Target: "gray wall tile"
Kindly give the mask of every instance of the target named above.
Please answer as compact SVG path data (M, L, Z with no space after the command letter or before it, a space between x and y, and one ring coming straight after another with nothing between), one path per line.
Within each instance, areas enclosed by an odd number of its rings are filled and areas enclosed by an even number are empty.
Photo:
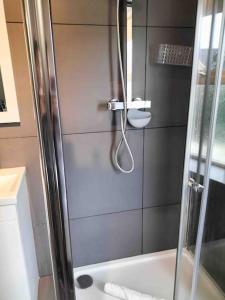
M159 207L144 209L143 214L143 252L148 253L176 248L178 241L179 226L180 210L180 205L173 205L169 206Z
M187 123L187 119L189 102L191 77L191 68L187 67L160 65L155 63L154 57L160 44L168 43L171 44L191 46L193 45L194 31L189 29L148 28L147 51L147 68L146 91L147 98L152 99L152 120L149 126L152 127L159 127L178 125L183 125Z
M22 4L21 6L22 1L20 0L4 0L4 4L6 17L7 22L21 22L23 21L22 14Z
M182 176L183 174L183 165L185 146L186 127L170 127L172 128L150 129L146 129L144 137L144 179L143 202L144 207L158 206L177 203L181 201Z
M141 254L142 232L142 210L135 210L132 211L92 217L73 220L70 223L73 254L74 265L78 266L96 263L104 261L116 259Z
M110 130L113 126L114 121L112 113L106 110L106 102L111 99L118 97L118 75L116 50L115 29L111 27L91 26L76 26L54 25L54 32L56 51L56 59L60 101L63 131L64 133L85 132L89 131Z
M91 0L93 1L85 0L78 0L74 1L66 0L63 1L59 0L51 0L52 6L53 22L57 23L74 24L81 24L116 25L116 0ZM134 25L138 26L142 26L146 25L146 18L147 0L134 0Z
M197 4L197 0L159 0L148 0L148 26L166 26L170 27L174 26L181 27L190 27L195 26L196 10Z
M75 218L106 213L116 212L126 210L136 209L142 207L142 183L143 141L143 132L136 130L129 130L128 135L128 140L134 155L135 165L135 171L131 174L122 174L116 171L112 163L112 152L115 148L116 143L120 137L118 131L112 132L84 134L66 135L63 140L64 144L64 154L65 158L67 190L68 196L70 218ZM121 153L124 167L128 167L129 159L123 148Z
M20 117L20 124L14 125L16 124L1 124L0 129L0 138L7 137L36 136L36 128L34 116L33 106L32 91L30 82L28 62L25 43L24 33L23 28L23 24L10 23L7 26L10 44L13 66L16 88Z
M115 119L115 115L111 112L107 111L107 101L113 98L118 98L120 87L119 76L115 27L91 26L54 25L54 33L56 49L56 59L58 80L63 132L66 133L104 131L110 131L119 123ZM134 97L144 97L145 67L145 28L136 28L134 32L134 56L135 60L134 85Z

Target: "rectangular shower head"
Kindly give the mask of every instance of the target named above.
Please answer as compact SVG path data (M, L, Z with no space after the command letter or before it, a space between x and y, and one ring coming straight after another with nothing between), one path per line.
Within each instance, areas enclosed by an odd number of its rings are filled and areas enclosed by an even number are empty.
M160 44L156 55L155 62L159 64L173 65L180 66L191 66L192 64L192 60L193 48L188 46L177 45L165 44Z

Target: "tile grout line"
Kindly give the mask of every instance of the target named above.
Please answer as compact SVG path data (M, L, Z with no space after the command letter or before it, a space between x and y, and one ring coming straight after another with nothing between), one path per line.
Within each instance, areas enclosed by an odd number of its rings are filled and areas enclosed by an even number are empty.
M108 133L119 132L122 130L118 129L114 129L116 130L111 130L93 131L79 132L63 133L62 136L83 135L84 134L93 134ZM143 130L150 130L175 128L183 128L187 127L187 124L183 124L185 125L175 125L158 127L146 128ZM27 136L12 136L2 137L0 136L0 140L13 139L19 139L34 138L38 138L38 136L36 135L29 135ZM128 128L127 130L130 132L141 132L141 130L139 129ZM13 127L0 127L0 134L1 136L1 129L3 130L7 128L8 129Z
M66 23L52 22L53 25L71 26L85 26L102 27L116 27L116 24L103 24L81 23ZM144 28L148 26L145 25L133 25L134 28ZM127 27L124 25L120 26L123 27Z
M9 137L11 136L7 137L0 137L0 140L16 139L21 139L34 138L38 138L38 136L36 135L34 136L15 136ZM13 127L5 127L6 128L8 129L11 128ZM3 127L0 127L0 133L1 131L1 130Z
M85 134L89 134L102 133L106 133L119 132L122 130L118 129L114 129L116 130L110 130L94 131L78 132L65 133L61 134L64 136L71 135L76 135L81 134L79 135ZM178 128L182 128L187 127L187 124L182 124L184 125L179 125L163 126L149 128L145 128L145 130L152 130L161 129ZM131 132L134 131L132 132L138 131L142 131L139 129L128 128L127 131Z
M51 23L54 25L71 26L88 26L105 27L116 27L116 24L104 24L86 23L70 23L56 22ZM176 26L152 25L133 25L134 29L135 27L140 28L152 28L169 29L195 29L195 26ZM126 27L124 24L122 27ZM17 23L15 22L10 22L13 23ZM21 23L23 23L22 21Z
M112 212L97 214L85 216L79 217L73 217L69 219L71 221L83 219L95 217L107 216L108 215L119 214L129 212L137 211L141 211L142 210L141 206L140 208L129 209L120 211Z
M178 203L175 203L163 205L154 206L141 208L130 209L121 211L117 211L113 212L98 214L85 216L79 217L73 217L69 218L69 221L74 221L82 219L86 219L95 217L99 217L104 216L116 214L121 214L129 212L138 211L144 211L146 209L164 208L169 207L176 206L180 205L179 201Z
M22 21L7 21L6 19L6 23L9 24L24 24L24 22Z
M72 26L87 26L106 27L116 27L116 24L104 24L86 23L74 23L52 22L52 25ZM133 25L134 28L151 28L170 29L195 29L195 26L176 26L158 25ZM11 24L24 24L24 22L22 21L7 21L6 19L6 23ZM125 26L126 25L122 26L125 27Z

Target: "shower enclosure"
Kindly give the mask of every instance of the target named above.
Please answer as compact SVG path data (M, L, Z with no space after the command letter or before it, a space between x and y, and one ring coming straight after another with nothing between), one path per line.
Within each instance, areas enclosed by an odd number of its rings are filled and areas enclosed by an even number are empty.
M193 267L192 279L190 282L190 299L198 299L200 293L201 285L199 281L199 274L202 269L206 270L209 274L214 282L218 285L222 292L221 299L224 299L224 267L222 262L224 253L221 217L223 207L220 203L220 199L224 182L224 167L223 163L224 143L222 136L224 136L224 119L223 115L224 105L224 93L223 88L225 44L224 20L224 1L199 1L193 70L191 99L189 113L189 125L186 148L186 155L184 173L183 191L180 234L178 251L175 296L179 298L179 280L183 277L185 271L182 262L184 256L184 252L188 250L193 257L194 264Z
M135 149L141 145L140 151L135 150L136 170L135 175L119 174L110 165L111 139L120 129L115 125L112 131L107 119L112 116L102 104L103 99L98 99L94 104L85 98L85 108L79 108L84 115L77 122L76 108L72 107L65 117L63 90L58 87L63 80L72 81L72 75L60 73L60 64L64 61L70 71L70 63L76 65L76 57L70 47L62 48L67 36L80 35L80 43L76 45L78 54L84 57L83 62L90 57L82 47L88 40L90 49L95 41L91 36L108 41L115 37L115 22L107 23L110 32L105 31L105 19L93 28L82 27L82 20L77 16L72 15L67 24L54 14L54 8L60 10L60 1L23 0L23 6L28 50L40 144L43 180L45 189L48 217L49 234L56 299L111 299L104 293L102 284L109 280L164 299L187 300L225 299L225 241L224 218L225 207L223 197L225 178L224 164L225 142L225 91L224 87L225 33L225 2L221 0L199 0L195 28L195 38L192 68L190 103L184 103L183 98L174 100L174 107L168 109L169 113L162 112L162 106L154 109L158 104L151 98L153 112L152 123L146 130L127 130L131 145ZM157 20L151 20L152 12L151 0L145 1L148 12L148 24L143 26L141 17L135 25L134 38L138 36L138 50L134 56L140 61L140 41L145 40L144 52L150 67L148 71L146 61L142 70L146 77L154 70L150 84L145 78L140 86L146 91L136 88L143 96L153 93L158 76L165 76L167 71L179 81L191 74L192 37L185 25L174 34L178 40L176 45L169 36L173 26L169 26L163 34L165 42L157 41L161 29L156 29ZM178 245L169 241L165 247L166 234L158 241L154 217L159 227L166 220L171 220L171 235L179 233ZM173 199L169 200L164 214L161 205L154 198L150 205L143 195L149 193L156 198L161 192L162 198L177 191L179 204ZM82 290L77 282L77 277L84 274L93 275L94 287ZM185 156L183 169L183 151L179 152L186 134L186 125L179 120L180 114L185 116L189 104L189 112ZM102 192L111 203L87 202L87 188L100 198ZM120 80L118 73L111 70L110 78L117 94ZM134 5L133 10L138 9L140 2L135 1L121 1L121 11L128 5ZM116 254L112 253L114 239L129 250L125 251L116 249ZM86 73L84 78L77 76L80 85L85 90L90 74ZM164 165L174 170L161 179L161 169ZM96 186L95 170L91 168L98 168L102 183ZM89 246L96 242L94 235L99 230L98 245L90 252ZM99 154L99 146L107 153L108 165ZM117 62L116 47L112 44L109 53ZM137 196L137 190L141 201L131 206L130 201ZM118 208L123 199L115 200L121 195L127 195L126 203ZM148 188L148 179L157 176L152 187ZM97 112L96 106L105 117L97 121ZM102 242L100 237L104 234L108 236L105 240L112 243L108 245ZM178 118L177 125L173 120L164 126L170 116ZM159 152L164 154L155 164L154 157ZM189 94L189 82L187 78L184 94ZM71 179L67 170L71 168L76 169ZM177 186L181 183L183 172L182 197ZM144 171L145 163L155 170ZM66 151L75 153L74 157L64 155ZM75 4L70 3L66 10L67 14ZM110 178L111 186L104 180L105 176ZM95 93L90 90L88 96L95 98ZM115 3L108 7L110 13L115 7ZM88 86L98 90L98 83ZM100 251L106 252L104 258L100 257ZM71 20L76 16L76 28ZM91 58L86 64L96 64ZM192 8L193 20L195 19L195 8ZM184 33L188 41L181 41ZM172 97L176 98L176 84ZM163 86L155 92L156 98ZM85 120L90 118L94 122L90 124ZM119 192L113 195L117 184ZM180 226L174 221L179 219L180 211ZM151 44L151 37L158 42ZM99 10L103 9L105 4L101 3ZM130 227L131 231L125 231L124 227ZM170 165L169 151L173 160ZM176 149L171 147L172 143L176 143ZM167 228L162 228L161 233L166 232ZM113 115L115 124L118 116ZM183 170L179 173L175 170L179 168ZM75 138L71 136L71 132L76 134ZM65 61L69 55L71 61ZM104 55L100 61L104 64ZM99 72L103 72L99 63ZM169 209L174 209L170 216ZM156 241L154 248L151 241ZM176 104L178 109L173 112ZM127 188L132 191L127 194ZM140 155L145 156L141 161ZM88 266L95 263L100 265ZM160 58L164 52L164 59Z

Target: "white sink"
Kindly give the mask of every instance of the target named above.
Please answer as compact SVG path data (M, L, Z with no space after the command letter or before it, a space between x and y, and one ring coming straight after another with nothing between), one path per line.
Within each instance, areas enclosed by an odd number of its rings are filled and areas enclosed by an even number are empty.
M0 206L4 205L16 204L18 191L21 185L22 180L25 175L25 168L23 167L17 167L19 168L14 168L0 169Z

